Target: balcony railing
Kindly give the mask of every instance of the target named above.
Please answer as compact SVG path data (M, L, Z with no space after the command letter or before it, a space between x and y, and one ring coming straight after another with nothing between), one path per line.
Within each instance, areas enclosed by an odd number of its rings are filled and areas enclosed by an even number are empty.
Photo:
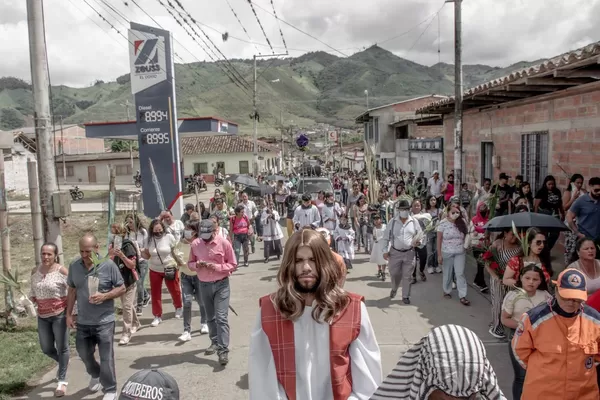
M409 151L418 151L439 152L443 152L443 138L430 138L426 139L409 139Z

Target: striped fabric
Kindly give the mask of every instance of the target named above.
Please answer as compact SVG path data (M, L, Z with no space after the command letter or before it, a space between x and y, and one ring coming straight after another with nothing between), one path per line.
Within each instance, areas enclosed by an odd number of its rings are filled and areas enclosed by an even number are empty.
M489 400L507 400L498 385L497 378L486 355L486 351L483 344L474 332L464 327L455 325L446 325L435 328L402 356L396 366L371 398L371 400L395 399L402 400L427 400L432 392L438 389L451 396L462 398Z

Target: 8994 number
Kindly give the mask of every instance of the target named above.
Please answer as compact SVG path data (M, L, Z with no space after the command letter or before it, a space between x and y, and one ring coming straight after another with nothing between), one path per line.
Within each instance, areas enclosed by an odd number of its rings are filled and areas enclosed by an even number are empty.
M168 133L147 133L145 137L145 142L150 145L157 144L166 144L170 143L170 138Z

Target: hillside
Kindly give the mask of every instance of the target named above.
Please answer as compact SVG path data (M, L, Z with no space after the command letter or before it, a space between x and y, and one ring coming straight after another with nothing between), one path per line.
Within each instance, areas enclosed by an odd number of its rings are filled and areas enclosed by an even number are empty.
M258 106L260 117L261 134L275 134L282 118L284 125L293 124L304 128L317 123L326 123L343 127L354 127L354 117L364 111L366 105L365 90L369 91L369 106L374 107L420 95L453 93L453 65L442 63L429 67L398 57L377 45L346 58L340 58L325 52L311 52L298 57L272 61L262 60L258 62ZM231 60L231 63L250 85L244 91L230 81L217 64L203 62L175 65L178 117L216 116L239 123L242 133L250 133L252 124L249 115L252 110L252 60ZM129 83L129 75L125 74L113 82L98 81L90 87L80 88L58 86L52 87L52 101L55 115L62 115L66 123L127 120L127 104L133 104ZM16 78L0 78L0 129L11 129L32 124L33 102L30 85ZM514 70L534 63L523 62L504 68L483 65L464 65L465 87L470 87L506 74Z

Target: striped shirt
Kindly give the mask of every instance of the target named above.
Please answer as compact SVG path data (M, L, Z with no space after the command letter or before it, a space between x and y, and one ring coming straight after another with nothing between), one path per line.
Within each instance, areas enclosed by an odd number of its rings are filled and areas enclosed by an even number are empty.
M409 400L427 400L434 391L438 389L451 396L468 398L472 396L476 399L491 400L507 400L499 387L497 378L487 357L484 345L474 332L461 326L455 325L445 325L435 328L402 356L396 366L373 395L370 400L384 400L388 399Z

